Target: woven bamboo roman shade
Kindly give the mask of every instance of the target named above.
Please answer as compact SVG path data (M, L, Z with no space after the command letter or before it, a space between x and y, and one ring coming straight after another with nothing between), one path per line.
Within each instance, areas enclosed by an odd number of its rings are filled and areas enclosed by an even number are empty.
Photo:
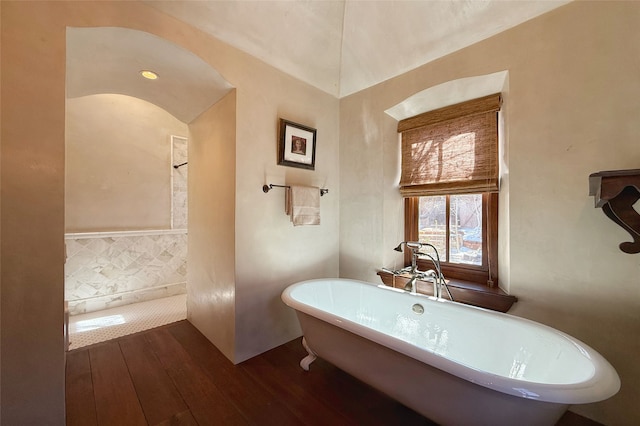
M501 105L501 94L495 94L432 111L400 121L398 125L398 132L402 133L402 171L400 185L400 190L403 197L490 192L498 192L498 137L497 114Z

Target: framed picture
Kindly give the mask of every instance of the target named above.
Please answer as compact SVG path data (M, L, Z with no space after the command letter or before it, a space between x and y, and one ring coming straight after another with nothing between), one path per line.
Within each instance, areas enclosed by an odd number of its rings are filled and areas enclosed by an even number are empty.
M278 146L278 164L288 166L314 170L315 166L316 136L316 129L295 123L280 118L280 134Z

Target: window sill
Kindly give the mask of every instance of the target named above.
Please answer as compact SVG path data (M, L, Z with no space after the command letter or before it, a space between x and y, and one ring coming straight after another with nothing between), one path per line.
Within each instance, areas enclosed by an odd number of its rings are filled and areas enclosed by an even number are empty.
M507 312L518 299L514 296L509 295L497 287L492 288L487 286L466 281L453 280L446 280L453 297L456 302L467 304L480 307L502 312ZM394 276L388 272L380 271L377 273L381 278L382 282L386 285L397 288L403 288L405 284L409 281L409 277L398 276ZM433 295L433 288L432 283L419 280L417 292L421 294ZM447 292L443 288L443 297L448 298Z

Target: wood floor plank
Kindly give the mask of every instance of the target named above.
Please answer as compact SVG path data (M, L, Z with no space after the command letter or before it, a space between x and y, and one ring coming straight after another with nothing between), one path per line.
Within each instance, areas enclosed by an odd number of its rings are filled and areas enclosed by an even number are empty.
M280 400L274 395L258 385L242 368L234 365L194 327L185 320L183 323L177 323L170 331L174 336L203 369L208 376L218 385L245 416L250 423L256 425L272 426L305 424L287 407L288 401Z
M67 353L66 389L67 401L67 425L108 426L148 425L152 426L255 425L331 425L342 424L371 426L397 424L412 426L434 426L429 421L322 359L315 360L309 372L302 371L298 363L306 355L299 338L235 366L186 320L174 324L87 348ZM597 426L595 422L568 411L556 426ZM184 404L175 401L175 390ZM161 395L148 395L154 390Z
M408 426L412 425L435 426L435 424L414 411L393 400L364 383L342 371L320 358L311 364L311 371L305 371L300 367L299 362L308 353L303 348L300 338L259 355L283 373L284 377L310 392L317 398L321 398L324 404L332 407L349 419L356 419L367 424L389 424L400 423Z
M556 425L557 426L603 426L602 424L569 411L567 411Z
M343 417L330 403L325 403L319 394L317 388L305 387L296 382L281 369L275 367L263 356L252 358L239 365L252 376L254 380L279 399L286 400L290 409L302 420L309 425L342 425L346 426L350 424L347 418Z
M330 375L336 368L322 359L317 359L311 366L310 371L304 371L299 364L300 360L306 355L306 351L302 348L301 340L297 338L295 347L283 345L261 355L275 367L282 370L290 380L311 391L318 397L322 397L324 403L333 407L348 418L357 418L368 419L378 403L388 404L387 400L379 401L374 391L354 378L348 376L352 383L336 387L335 378ZM373 391L374 397L370 398Z
M82 351L67 353L66 381L65 385L66 391L66 414L68 426L93 426L97 425L96 412L90 361L87 349Z
M119 340L120 347L127 365L141 405L149 425L155 425L169 419L178 414L188 410L181 396L148 343L145 336L140 334Z
M108 426L112 425L123 426L146 426L147 424L132 381L117 341L112 341L93 347L89 350L96 407L97 421L99 426Z
M198 426L198 424L192 415L190 411L185 411L172 416L171 418L152 426Z
M249 424L246 420L220 389L215 385L198 365L194 361L182 345L176 341L166 328L146 335L147 339L152 346L160 362L170 377L199 425L244 425Z

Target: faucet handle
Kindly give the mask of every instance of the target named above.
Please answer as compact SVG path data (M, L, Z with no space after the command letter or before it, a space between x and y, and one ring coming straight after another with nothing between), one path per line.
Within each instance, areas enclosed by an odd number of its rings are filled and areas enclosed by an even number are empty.
M432 282L436 281L437 275L434 270L429 270L427 271L418 271L415 275L416 278L420 280Z
M423 272L424 276L431 277L437 277L437 272L435 270L431 269L428 270Z
M404 268L400 269L393 270L388 268L381 268L380 270L389 274L395 275L396 276L408 273L412 272L411 271L411 267L409 266L405 266Z
M395 276L402 275L402 274L410 271L410 269L406 267L398 270L392 270L384 267L380 269L384 272L389 273Z

